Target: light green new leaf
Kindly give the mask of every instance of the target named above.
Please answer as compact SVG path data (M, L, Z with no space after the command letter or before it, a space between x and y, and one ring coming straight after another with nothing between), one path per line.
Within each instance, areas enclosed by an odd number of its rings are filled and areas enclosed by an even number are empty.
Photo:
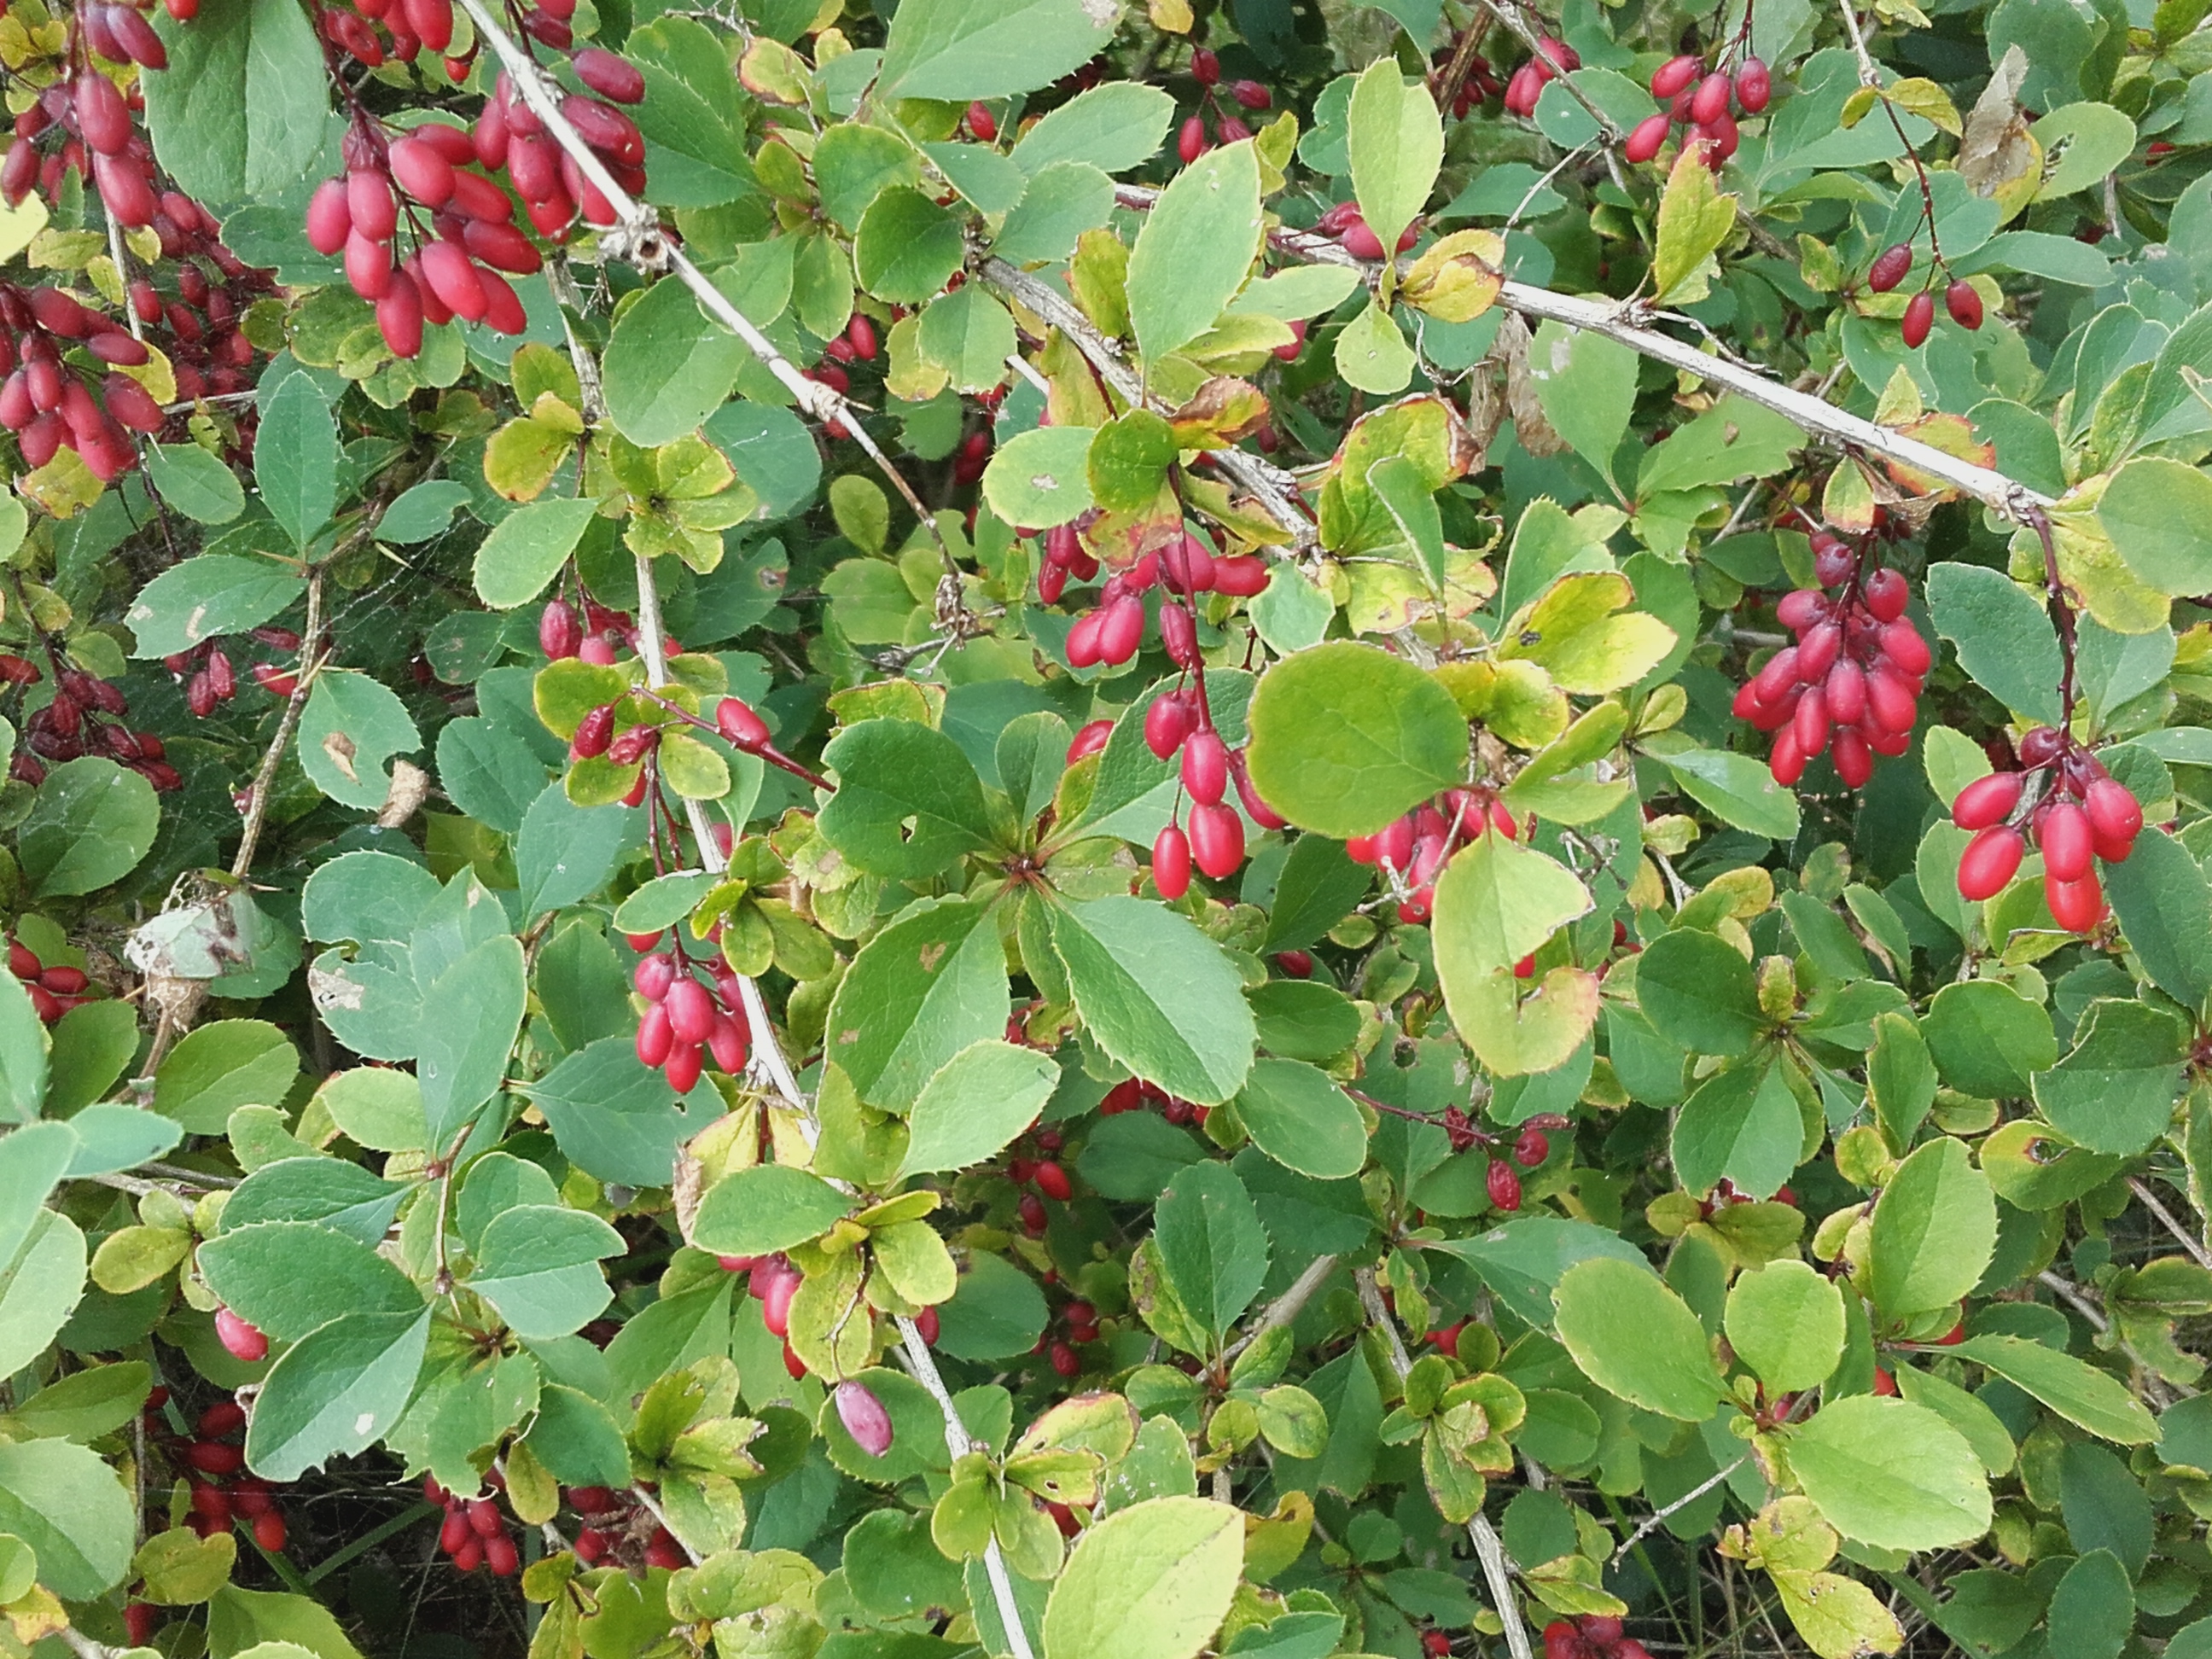
M477 596L495 609L510 609L534 600L570 556L598 511L595 500L547 499L523 505L504 518L480 544L475 555L474 583Z
M2138 456L2122 467L2106 487L2096 515L2130 572L2151 586L2168 595L2188 596L2211 591L2212 577L2212 476L2175 459Z
M1155 1498L1122 1509L1084 1533L1052 1589L1042 1626L1043 1659L1194 1659L1226 1615L1239 1583L1244 1549L1244 1517L1231 1505L1178 1495Z
M1499 834L1484 834L1454 855L1437 879L1432 932L1438 972L1449 998L1455 979L1466 981L1518 963L1568 922L1590 910L1592 898L1583 883L1555 860Z
M1016 436L995 450L981 479L984 496L993 511L1009 524L1042 530L1073 520L1093 504L1085 465L1095 428L1055 426L1036 428Z
M1126 283L1129 313L1140 349L1149 359L1171 353L1205 332L1243 285L1259 248L1261 224L1259 166L1250 140L1214 149L1178 173L1146 216L1129 258ZM960 7L966 0L940 0L948 8Z
M1419 78L1407 79L1394 57L1385 56L1368 66L1353 86L1348 112L1348 151L1353 188L1364 218L1386 250L1394 248L1401 233L1426 204L1440 169L1443 149L1443 124L1431 92Z
M1034 1122L1060 1081L1060 1070L1050 1055L994 1037L961 1050L930 1079L915 1100L909 1116L910 1140L901 1173L907 1176L959 1170L989 1160Z
M818 1237L846 1213L851 1205L846 1196L816 1175L781 1164L762 1164L738 1170L710 1188L701 1204L691 1230L691 1239L699 1248L728 1255L754 1255L775 1253Z
M1579 1369L1602 1389L1645 1409L1688 1422L1704 1422L1725 1393L1705 1331L1688 1305L1647 1267L1601 1255L1578 1261L1562 1275L1553 1293L1556 1332Z
M1996 1236L1996 1201L1988 1178L1973 1166L1964 1142L1947 1136L1929 1141L1900 1164L1876 1202L1872 1219L1868 1285L1875 1304L1892 1317L1937 1310L1961 1298L1978 1283L1994 1250Z
M1790 1436L1790 1465L1826 1520L1844 1536L1885 1549L1922 1550L1966 1544L1986 1532L1993 1513L1986 1476L1968 1441L1934 1411L1901 1400L1868 1395L1830 1401Z
M90 1601L120 1583L129 1567L134 1542L132 1506L128 1489L97 1453L70 1442L48 1438L0 1444L0 1532L20 1539L36 1553L39 1582L55 1595L71 1601Z
M1740 1276L1728 1295L1724 1321L1725 1334L1739 1358L1753 1369L1771 1395L1811 1389L1826 1379L1841 1357L1846 1332L1843 1294L1827 1277L1798 1260L1781 1260Z
M1298 826L1339 838L1375 833L1417 803L1460 781L1465 769L1469 742L1466 720L1445 689L1406 659L1351 641L1334 641L1291 655L1263 676L1250 703L1250 776L1261 798Z
M1409 386L1417 361L1400 327L1381 301L1370 299L1367 306L1338 334L1333 357L1338 374L1353 387L1376 397L1392 397Z
M1709 262L1734 232L1738 198L1720 192L1698 143L1684 143L1659 202L1653 272L1655 303L1700 301L1707 296L1715 269Z
M1948 1352L1985 1366L2086 1431L2122 1444L2148 1444L2160 1437L2157 1423L2124 1383L2107 1373L2064 1352L2022 1338L1993 1334L1972 1336Z
M1106 46L1119 17L1120 6L1074 0L917 0L917 4L899 7L886 38L875 94L881 99L927 99L953 102L1000 98L1042 87L1078 68Z

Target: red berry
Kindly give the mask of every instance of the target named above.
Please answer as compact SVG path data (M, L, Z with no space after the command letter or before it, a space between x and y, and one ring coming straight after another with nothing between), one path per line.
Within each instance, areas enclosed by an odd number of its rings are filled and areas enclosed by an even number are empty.
M716 726L720 734L736 747L750 751L757 751L769 744L770 734L765 722L748 704L738 698L729 697L722 700L716 710Z
M1042 1234L1048 1221L1048 1216L1041 1199L1035 1193L1024 1193L1018 1204L1018 1212L1024 1228L1033 1235Z
M1931 331L1934 315L1934 297L1931 290L1923 289L1910 301L1903 317L1901 326L1902 339L1906 348L1917 349L1924 343Z
M1073 1378L1082 1373L1082 1362L1072 1346L1065 1341L1055 1340L1049 1346L1049 1362L1054 1370L1064 1378Z
M1932 654L1924 639L1909 620L1900 618L1884 626L1880 637L1881 651L1903 674L1917 679L1926 675L1932 664Z
M2085 933L2093 928L2104 913L2104 901L2100 885L2094 872L2077 880L2061 880L2046 873L2045 883L2045 899L2058 926L2069 932Z
M995 119L986 105L981 100L970 102L964 118L969 131L975 139L988 144L995 139L998 131Z
M196 1434L203 1439L215 1439L243 1429L246 1420L245 1410L234 1401L225 1400L211 1405L202 1413L196 1424ZM58 991L62 988L50 985L48 988Z
M1981 830L1970 842L1961 856L1957 881L1962 896L1975 902L1984 900L2002 890L2017 871L2025 853L2025 843L2018 830L2000 823Z
M1211 87L1218 83L1221 73L1218 55L1210 50L1201 47L1194 50L1191 64L1191 73L1200 86Z
M1705 76L1692 100L1687 112L1692 125L1711 125L1726 114L1731 93L1730 78L1724 73L1717 71Z
M482 1546L484 1563L495 1577L513 1577L520 1570L520 1558L516 1545L509 1535L503 1531L485 1538Z
M269 1346L265 1334L227 1307L216 1310L215 1328L219 1339L228 1352L242 1362L255 1363L266 1357ZM202 1468L211 1468L206 1463L198 1463Z
M1203 118L1194 114L1187 118L1182 125L1178 136L1178 154L1186 164L1194 162L1209 148Z
M281 1511L272 1509L255 1517L252 1526L252 1534L257 1545L273 1554L284 1551L288 1539L287 1523Z
M1873 758L1869 741L1860 731L1850 727L1838 727L1832 737L1831 758L1841 779L1847 787L1855 789L1863 787L1870 779L1873 769Z
M894 1425L888 1412L876 1395L863 1384L848 1379L838 1382L832 1395L842 1424L860 1448L872 1457L883 1457L894 1443Z
M1079 760L1103 750L1112 733L1115 723L1110 720L1102 719L1087 723L1076 732L1066 751L1066 763L1072 766Z
M1510 1164L1501 1159L1492 1159L1486 1175L1486 1190L1491 1204L1498 1210L1510 1212L1519 1209L1522 1200L1522 1188L1519 1176Z
M1888 247L1877 256L1869 267L1866 280L1868 288L1875 293L1887 293L1897 288L1911 270L1913 262L1913 251L1910 243L1899 243Z
M1072 1184L1062 1166L1056 1162L1047 1161L1036 1165L1034 1174L1035 1183L1042 1195L1059 1202L1067 1202L1072 1196Z
M2001 823L2015 809L2022 791L2023 775L2014 772L1997 772L1973 781L1960 790L1953 805L1953 823L1963 830L1978 831Z
M1771 98L1771 77L1768 68L1759 58L1753 57L1746 59L1737 70L1735 81L1735 92L1737 103L1747 114L1756 114L1764 111Z
M1243 860L1245 848L1243 823L1234 810L1218 802L1194 805L1189 814L1191 853L1199 869L1211 878L1220 879L1233 874Z
M1182 828L1172 823L1164 827L1156 838L1152 851L1152 876L1155 886L1163 897L1171 902L1182 898L1188 889L1192 865L1191 845Z
M1525 1128L1516 1142L1513 1150L1514 1160L1525 1167L1532 1168L1542 1164L1547 1158L1550 1151L1548 1137L1541 1128Z
M1876 620L1885 623L1896 621L1904 615L1909 598L1909 586L1903 576L1894 570L1884 568L1873 572L1866 580L1863 587L1863 596L1869 611Z
M147 1602L132 1601L126 1605L123 1614L126 1635L131 1645L137 1647L150 1646L161 1623L160 1610Z
M1255 81L1244 79L1233 82L1229 91L1235 101L1248 110L1258 111L1271 107L1272 98L1268 88Z
M1644 118L1631 131L1624 145L1622 155L1631 164L1643 164L1656 157L1668 137L1671 125L1669 117L1663 112Z
M2050 802L2038 815L2035 825L2037 846L2043 856L2046 879L2063 883L2076 883L2093 873L2094 851L2090 818L2081 805L2062 799Z
M1947 308L1954 320L1960 326L1971 331L1978 330L1984 319L1984 303L1978 291L1970 281L1962 278L1954 280L1947 287L1945 296Z
M2057 729L2046 726L2039 726L2031 729L2022 736L2018 745L2019 757L2023 767L2031 769L2044 766L2057 757L2065 748L2065 738Z
M2100 842L2130 844L2142 828L2143 819L2141 805L2127 787L2109 777L2095 779L2087 788L2084 805L2091 828Z
M1684 54L1670 59L1654 73L1650 82L1652 97L1663 103L1670 100L1697 80L1704 68L1704 59L1694 54Z

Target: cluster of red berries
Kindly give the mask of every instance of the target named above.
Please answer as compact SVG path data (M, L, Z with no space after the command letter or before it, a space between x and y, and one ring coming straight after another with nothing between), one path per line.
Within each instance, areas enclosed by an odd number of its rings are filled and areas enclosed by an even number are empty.
M520 1570L520 1553L495 1498L486 1497L465 1499L446 1490L432 1477L426 1475L422 1487L427 1501L443 1506L446 1514L439 1534L439 1548L460 1572L471 1572L487 1566L495 1577L512 1577ZM495 1486L501 1483L495 1470L489 1476ZM676 1565L684 1565L680 1556Z
M16 939L8 942L8 969L22 984L34 1011L43 1024L52 1025L73 1007L97 999L97 990L82 969L64 964L46 966L33 951Z
M680 1543L628 1492L617 1492L603 1486L565 1488L567 1503L583 1522L572 1547L579 1561L586 1567L605 1562L639 1574L649 1567L678 1570L690 1564Z
M1178 155L1187 166L1216 146L1252 138L1253 130L1241 116L1229 112L1219 101L1224 94L1243 110L1255 112L1267 110L1273 102L1269 88L1255 80L1241 79L1222 87L1219 58L1209 49L1201 47L1193 50L1190 71L1200 88L1200 109L1184 120L1178 135Z
M1462 1152L1480 1144L1491 1156L1486 1177L1486 1194L1493 1207L1508 1213L1518 1211L1522 1200L1522 1182L1516 1167L1534 1170L1550 1157L1549 1132L1569 1127L1569 1119L1556 1114L1537 1114L1524 1121L1507 1147L1505 1137L1480 1130L1468 1113L1455 1104L1445 1107L1440 1119L1452 1152Z
M849 396L852 382L847 364L876 361L880 349L875 322L864 313L854 311L843 331L825 344L823 360L804 372L806 377L830 387L841 397ZM834 441L849 436L842 420L833 419L825 423L824 433Z
M1994 772L1967 785L1954 799L1952 819L1958 828L1976 832L1961 856L1957 881L1961 896L1977 902L2001 892L2016 874L2031 837L2043 859L2045 896L2056 921L2069 932L2087 933L2102 917L2106 904L2095 863L2118 864L2129 859L2144 819L2135 794L2112 776L2095 755L2056 728L2039 726L2022 736L2018 751L2021 769Z
M1361 259L1380 260L1385 254L1379 238L1366 222L1356 200L1333 204L1316 222L1315 233L1334 238L1351 254ZM1413 246L1419 235L1423 222L1417 218L1401 233L1394 251L1403 253ZM1278 356L1289 349L1291 358L1297 355L1295 348L1304 343L1304 326L1293 325L1297 338L1290 348L1277 348Z
M686 1095L697 1082L706 1057L710 1054L718 1068L732 1077L742 1073L749 1058L750 1042L737 975L725 966L717 970L712 989L694 973L695 964L681 956L679 946L643 956L634 969L633 986L648 1005L635 1036L635 1048L641 1064L664 1072L670 1088Z
M1901 322L1901 334L1907 349L1917 349L1928 337L1934 322L1934 285L1939 276L1947 274L1944 267L1932 265L1927 282L1908 303ZM1915 255L1911 244L1898 243L1883 250L1870 264L1865 280L1869 291L1887 294L1900 285L1914 267ZM1955 323L1969 331L1979 330L1985 313L1979 291L1965 277L1948 280L1944 290L1945 307Z
M1625 1635L1621 1619L1609 1615L1585 1614L1571 1620L1554 1620L1542 1631L1545 1659L1652 1659L1649 1650L1639 1642Z
M1808 762L1832 746L1836 771L1849 788L1862 788L1871 776L1874 755L1902 756L1917 717L1917 698L1933 660L1929 645L1905 615L1909 588L1902 574L1885 568L1868 568L1867 552L1823 530L1811 538L1818 587L1795 590L1780 600L1776 615L1798 640L1772 654L1740 690L1734 702L1735 714L1775 738L1769 762L1772 777L1784 787L1796 784Z
M1410 926L1428 921L1433 908L1435 879L1453 852L1492 829L1510 839L1519 839L1524 830L1493 790L1461 787L1449 790L1372 835L1350 837L1346 843L1346 854L1356 863L1383 867L1388 880L1405 890L1396 909L1400 920ZM1522 969L1522 977L1533 969L1533 957Z
M86 306L61 289L0 284L0 425L15 434L27 467L43 467L61 448L72 448L96 477L108 483L137 463L132 433L158 433L166 418L161 407L142 385L124 370L148 363L150 353L119 319Z
M344 173L319 185L307 210L307 239L325 255L343 252L347 281L359 296L374 303L380 331L396 357L412 358L421 350L422 328L459 317L513 335L526 326L524 309L506 276L533 274L543 264L540 251L514 220L514 203L491 176L502 168L538 234L562 239L580 210L595 226L614 223L614 210L502 75L471 131L434 120L392 138L367 114L358 114L343 143ZM577 76L600 98L571 94L561 111L625 191L643 190L644 140L633 122L613 106L642 100L645 82L635 67L611 52L593 46L574 53ZM398 247L403 210L413 252L402 254ZM424 0L406 0L411 12Z
M789 1318L793 1300L803 1283L803 1273L781 1253L763 1256L718 1255L718 1263L725 1271L746 1274L748 1294L762 1304L763 1323L769 1333L783 1342L783 1358L787 1373L794 1381L807 1376L807 1368L788 1341ZM915 1317L915 1323L925 1344L935 1345L941 1322L935 1307L926 1307Z
M1144 718L1144 735L1148 748L1162 762L1179 758L1179 782L1189 801L1188 832L1173 817L1155 838L1151 875L1161 896L1173 902L1188 892L1193 864L1207 877L1218 880L1234 872L1244 860L1244 821L1224 799L1232 781L1246 813L1264 830L1281 829L1285 822L1259 794L1250 781L1245 749L1231 750L1212 722L1191 611L1179 602L1162 605L1159 622L1169 656L1191 678L1153 700Z
M45 779L46 762L62 762L94 755L108 757L138 773L159 792L181 788L183 778L166 759L165 744L155 732L132 731L119 719L129 708L120 688L92 674L56 664L58 686L52 699L22 721L26 742L11 760L10 775L35 786ZM31 684L45 677L27 658L0 654L0 684Z
M1097 1109L1102 1116L1158 1109L1168 1121L1177 1126L1195 1125L1203 1127L1211 1109L1169 1094L1155 1082L1132 1077L1113 1085L1102 1099Z
M1504 87L1488 59L1478 52L1470 57L1465 75L1455 94L1450 113L1456 118L1464 118L1480 104L1492 98L1502 98ZM1457 39L1439 49L1432 55L1431 84L1440 87L1458 48Z
M1062 1378L1071 1380L1082 1374L1085 1365L1077 1348L1100 1340L1097 1310L1090 1301L1079 1298L1069 1302L1057 1315L1063 1334L1054 1336L1049 1326L1039 1337L1031 1352L1044 1357L1054 1373Z
M230 1529L234 1522L245 1522L257 1544L273 1553L285 1549L289 1527L269 1481L245 1472L241 1438L247 1424L246 1412L233 1398L220 1399L200 1413L189 1439L171 1433L163 1407L169 1397L166 1388L156 1388L150 1395L143 1413L145 1429L186 1470L191 1511L185 1522L204 1539Z
M434 52L443 52L453 39L453 21L450 0L354 0L354 10L327 5L317 14L318 30L330 45L372 70L389 61L413 64L426 46ZM455 60L447 59L448 76L456 82L465 77L473 48L455 72Z
M1059 1131L1045 1127L1032 1128L1007 1160L1006 1177L1022 1191L1017 1208L1025 1231L1034 1237L1042 1236L1048 1221L1042 1200L1066 1203L1073 1198L1072 1181L1057 1158L1065 1143Z
M1579 56L1574 48L1554 38L1541 37L1537 53L1517 69L1506 84L1502 103L1506 112L1524 118L1532 117L1543 88L1561 72L1571 72L1582 67Z
M209 639L183 653L173 653L162 659L170 674L185 683L185 701L195 717L208 718L220 704L235 697L238 684L234 665L217 639ZM296 671L274 663L258 662L250 665L253 680L273 697L287 700L297 687ZM295 631L271 625L253 629L251 639L287 653L297 653L301 640Z
M1200 538L1186 532L1178 543L1140 556L1128 569L1109 575L1090 610L1076 620L1068 635L1065 649L1071 666L1123 665L1133 659L1143 635L1146 618L1141 596L1164 578L1170 594L1186 596L1210 590L1243 598L1255 595L1266 586L1268 573L1263 560L1253 556L1216 557ZM1039 596L1046 604L1055 603L1064 592L1069 575L1097 571L1096 559L1083 548L1076 525L1056 526L1045 538L1045 563L1038 578ZM1171 657L1176 647L1168 641Z
M136 88L128 95L90 60L93 51L114 61L137 60L151 42L152 54L166 64L166 53L143 17L127 7L100 7L101 40L97 49L81 24L70 57L76 71L52 82L15 121L15 137L0 167L0 186L12 204L19 204L35 185L52 194L69 170L91 179L110 218L127 228L149 227L161 204L153 183L155 162L150 145L133 124L132 109L143 106L143 97ZM60 146L43 155L36 141L52 129L65 135ZM115 18L128 17L123 27L130 40L118 40Z
M1668 107L1640 122L1628 135L1621 152L1627 161L1640 164L1655 159L1675 125L1687 128L1687 141L1702 146L1703 160L1717 172L1740 146L1740 135L1733 111L1753 116L1765 111L1771 99L1772 82L1768 68L1757 56L1746 57L1733 72L1707 69L1705 58L1696 54L1682 54L1669 60L1653 74L1650 86L1654 97Z
M191 403L210 395L228 395L245 390L257 351L241 328L242 315L256 301L276 292L274 273L248 267L219 240L219 222L211 213L178 191L164 191L151 225L165 258L175 262L173 297L166 298L145 276L133 278L128 288L129 303L143 327L165 331L160 341L170 360L179 400ZM234 412L232 418L241 427L250 426L255 416L249 406Z

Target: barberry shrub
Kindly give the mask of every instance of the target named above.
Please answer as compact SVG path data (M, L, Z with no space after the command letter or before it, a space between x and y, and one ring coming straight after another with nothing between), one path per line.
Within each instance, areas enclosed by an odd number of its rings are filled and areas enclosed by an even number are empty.
M0 29L12 137L0 162L0 1647L40 1659L957 1659L1729 1655L2212 1656L2212 1409L2201 1405L2212 1291L2212 118L2205 7L1753 1L1721 9L937 0L660 9L605 0L9 0Z

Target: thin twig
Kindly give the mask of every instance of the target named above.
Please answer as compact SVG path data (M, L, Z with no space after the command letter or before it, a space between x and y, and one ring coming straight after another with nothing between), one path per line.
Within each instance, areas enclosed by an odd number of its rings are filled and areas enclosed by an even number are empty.
M2129 1185L2131 1191L2200 1267L2212 1271L2212 1254L2201 1241L2191 1235L2142 1180L2130 1176Z
M975 1447L915 1322L902 1315L895 1320L901 1336L902 1358L908 1369L937 1402L943 1418L948 1452L955 1461ZM986 1542L983 1560L1012 1659L1035 1659L1001 1551L994 1534Z
M1334 1254L1317 1257L1280 1296L1262 1310L1246 1332L1223 1351L1223 1359L1232 1360L1270 1329L1287 1325L1295 1320L1338 1264Z
M2052 505L2052 500L2002 473L1960 460L1924 443L1856 416L1742 365L1711 356L1695 345L1637 325L1629 310L1614 302L1570 295L1510 280L1502 284L1498 302L1522 315L1596 333L1782 415L1809 432L1922 472L2023 524L2032 524L2031 509ZM1370 270L1374 262L1358 260L1332 239L1282 227L1269 233L1270 243L1281 252L1307 261ZM1152 207L1160 192L1147 186L1117 185L1117 200L1121 206L1140 210Z
M241 881L249 874L264 825L275 778L286 749L303 713L313 678L325 659L319 654L318 636L321 628L322 571L319 566L308 572L306 624L302 633L294 686L248 793L241 842L229 873Z
M1611 1564L1616 1565L1648 1535L1656 1530L1674 1514L1691 1504L1727 1480L1749 1461L1751 1455L1747 1452L1690 1491L1647 1517L1623 1542L1613 1553Z
M1466 1523L1513 1659L1534 1659L1528 1638L1510 1578L1511 1566L1498 1534L1486 1516L1479 1511ZM1370 1322L1385 1337L1394 1370L1402 1380L1413 1365L1395 1323L1382 1297L1372 1268L1361 1267L1353 1272L1358 1295Z

